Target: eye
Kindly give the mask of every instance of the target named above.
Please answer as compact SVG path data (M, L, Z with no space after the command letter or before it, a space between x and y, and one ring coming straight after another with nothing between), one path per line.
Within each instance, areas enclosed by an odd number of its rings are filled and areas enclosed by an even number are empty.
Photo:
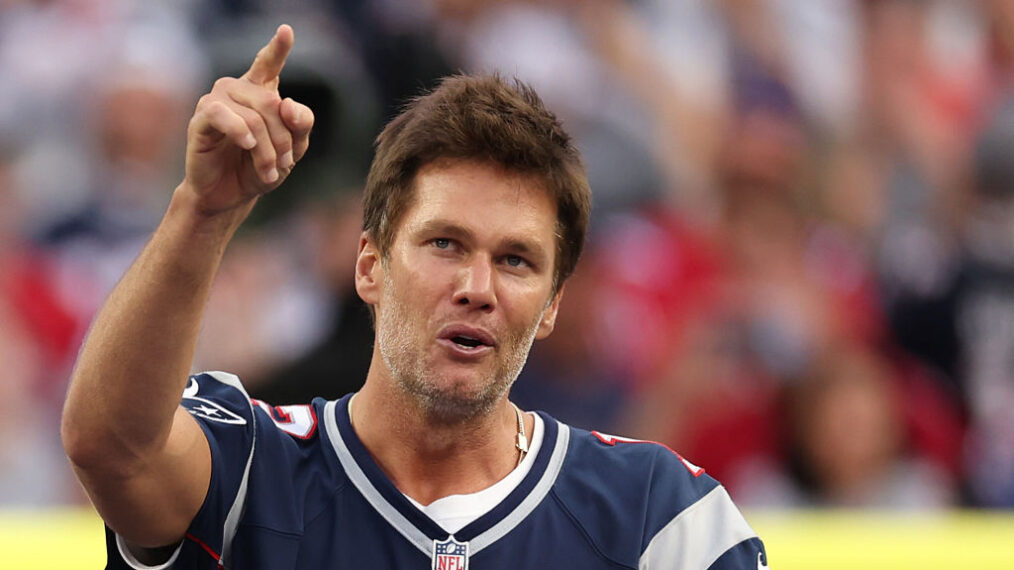
M451 240L447 238L437 238L432 240L432 244L439 249L448 249L451 244Z
M505 255L505 261L509 266L514 267L518 267L527 266L528 262L523 258L519 256L515 255Z

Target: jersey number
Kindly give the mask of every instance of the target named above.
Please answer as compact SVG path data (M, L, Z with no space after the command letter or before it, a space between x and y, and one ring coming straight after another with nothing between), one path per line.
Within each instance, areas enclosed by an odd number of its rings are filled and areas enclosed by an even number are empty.
M292 405L272 406L258 399L251 399L252 403L256 405L266 412L278 428L295 437L303 439L309 439L314 435L317 423L317 418L312 407L308 405Z

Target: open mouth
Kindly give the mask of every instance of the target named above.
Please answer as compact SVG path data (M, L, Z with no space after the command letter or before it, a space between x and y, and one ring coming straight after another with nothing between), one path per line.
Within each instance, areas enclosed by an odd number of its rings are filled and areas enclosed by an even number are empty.
M458 335L450 338L450 340L460 347L467 349L474 349L479 347L486 346L483 342L478 339L472 338L471 337Z
M444 345L457 350L461 354L469 354L477 356L481 354L485 354L487 350L495 349L496 345L495 337L487 331L479 327L462 324L455 324L444 327L437 336Z

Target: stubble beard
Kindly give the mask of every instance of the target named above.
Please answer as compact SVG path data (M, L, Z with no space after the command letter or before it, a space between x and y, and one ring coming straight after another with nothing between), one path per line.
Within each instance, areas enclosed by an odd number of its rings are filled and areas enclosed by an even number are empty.
M418 346L414 343L411 331L425 328L413 326L412 313L404 301L406 297L395 289L389 275L384 275L387 307L377 315L376 338L382 359L390 372L396 386L420 407L427 418L444 423L459 423L490 413L496 404L508 391L521 372L537 333L542 314L522 333L498 339L497 351L502 355L502 360L489 377L485 378L476 390L459 384L439 382L434 371L426 360L427 346Z

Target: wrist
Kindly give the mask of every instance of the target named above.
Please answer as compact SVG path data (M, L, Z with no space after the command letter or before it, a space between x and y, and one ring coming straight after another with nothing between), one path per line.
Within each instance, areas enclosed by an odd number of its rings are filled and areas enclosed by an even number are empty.
M202 207L198 196L185 182L178 185L174 191L164 221L174 220L182 224L188 231L196 234L229 237L236 231L249 214L257 200L253 199L229 209L215 211Z

